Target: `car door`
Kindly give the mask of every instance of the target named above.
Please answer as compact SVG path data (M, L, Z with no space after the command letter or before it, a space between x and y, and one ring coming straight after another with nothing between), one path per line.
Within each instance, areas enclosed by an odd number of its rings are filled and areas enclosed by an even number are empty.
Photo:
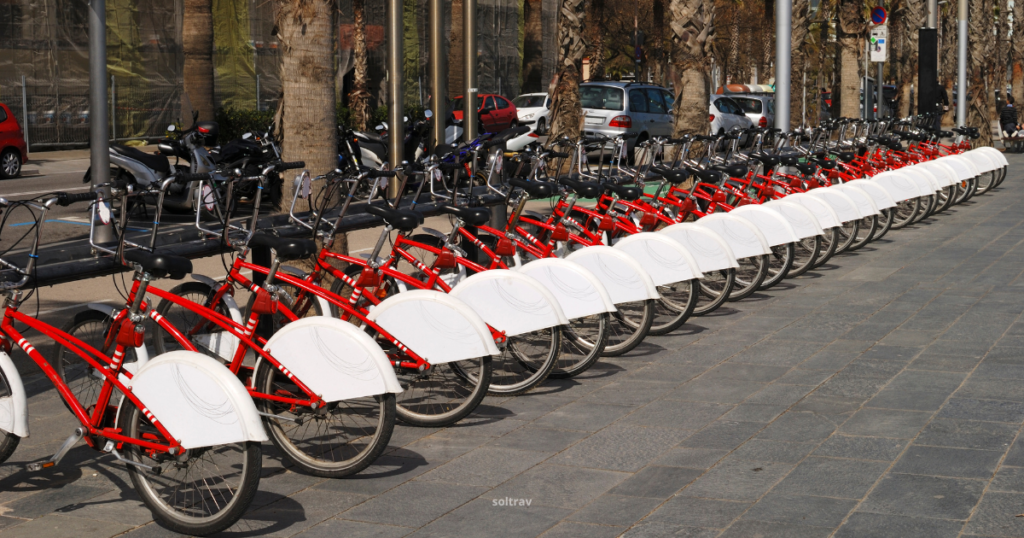
M487 96L483 100L479 115L484 127L486 131L492 133L497 132L497 111L493 96Z
M15 136L14 121L9 119L9 117L5 105L0 105L0 150L1 150L10 143L12 138Z
M516 120L515 109L504 97L496 96L494 97L498 113L499 129L505 129L511 127L512 122Z
M648 110L648 101L646 93L641 89L630 89L628 93L629 113L632 123L632 127L628 131L640 133L648 130L649 117Z
M664 100L663 95L663 91L657 88L647 88L645 91L648 97L648 112L650 119L649 131L652 136L671 136L672 127L672 119L669 106Z

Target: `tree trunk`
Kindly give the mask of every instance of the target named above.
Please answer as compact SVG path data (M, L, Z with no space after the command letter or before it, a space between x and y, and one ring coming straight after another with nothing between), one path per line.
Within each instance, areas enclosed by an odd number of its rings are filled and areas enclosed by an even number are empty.
M676 96L674 107L674 136L678 137L683 134L707 134L709 130L708 114L709 100L708 89L710 61L714 44L714 29L715 7L713 0L670 0L670 25L672 32L672 60L675 67L674 89Z
M955 6L951 6L946 15L940 21L942 32L942 40L939 55L941 62L939 73L939 83L945 91L950 100L949 110L943 112L942 126L952 126L955 121L955 107L951 101L953 85L956 78L957 64L956 45L957 47Z
M657 85L667 86L666 74L667 70L666 66L667 58L665 51L664 16L665 18L665 0L653 0L652 9L652 34L648 40L651 44L651 48L654 62L654 80Z
M990 125L997 120L997 116L995 92L997 88L997 37L995 33L996 27L995 11L996 1L989 0L985 2L987 16L982 16L985 25L983 34L985 51L984 55L985 73L985 94L988 111L988 121L984 127L991 131Z
M839 99L839 116L854 118L860 117L860 54L865 46L864 35L866 24L860 11L861 2L854 0L842 0L839 9L839 20L836 30L838 43L840 50L840 65L838 81L838 92L833 89L832 100Z
M549 139L554 140L566 135L573 140L578 139L581 133L583 119L579 93L580 67L584 52L587 46L585 38L585 17L586 13L584 0L560 0L560 14L558 22L558 70L549 92L552 100Z
M333 10L335 4L329 0L285 0L278 3L277 26L282 52L281 77L283 88L281 123L283 130L283 158L288 161L304 161L308 170L315 176L335 169L337 164L336 124L333 52ZM283 207L289 207L293 194L292 188L284 188ZM302 204L302 210L308 209Z
M761 37L763 68L759 74L761 84L769 84L769 72L774 59L775 31L774 22L774 8L775 4L774 0L763 0L764 4L764 13L762 19L762 30Z
M451 7L451 30L448 68L449 72L448 81L448 91L451 98L461 96L464 91L464 73L463 68L464 64L463 15L463 0L452 0Z
M199 121L213 120L215 110L214 101L214 68L212 58L213 47L212 0L185 0L182 28L182 46L184 59L183 74L184 89L188 96L192 109L199 112ZM190 122L192 118L183 118L183 121Z
M967 92L962 88L959 92L969 94L967 117L967 125L978 127L981 137L976 141L978 146L991 145L991 130L988 123L987 93L985 89L985 59L986 49L984 35L985 30L991 26L984 21L985 16L970 17L969 26L969 65L970 69ZM987 0L970 0L970 12L976 14L985 14Z
M604 60L605 51L604 46L605 23L604 16L604 0L588 0L587 28L589 32L589 42L585 54L589 59L589 80L600 81L605 79Z
M352 0L353 18L353 45L354 77L353 88L349 95L349 102L352 115L354 129L360 131L366 131L370 116L370 103L371 95L368 89L368 53L366 43L366 32L364 0Z
M1019 33L1024 31L1024 1L1015 1L1012 13L1013 24L1012 33L1013 37L1010 48L1012 70L1011 72L1012 94L1018 104L1015 106L1021 106L1020 103L1024 103L1024 40Z
M542 22L542 0L526 0L524 7L524 51L522 79L523 83L523 93L541 92L544 88L542 78L543 63Z
M906 117L911 114L912 104L911 90L912 86L917 90L915 82L918 71L918 29L924 24L924 8L922 0L903 0L899 13L898 22L900 38L900 53L899 86L901 91L899 117Z
M809 4L808 0L793 0L792 9L791 70L789 75L790 81L790 128L792 129L802 126L804 119L802 115L803 95L803 77L805 65L805 50L804 46L808 31L808 14Z

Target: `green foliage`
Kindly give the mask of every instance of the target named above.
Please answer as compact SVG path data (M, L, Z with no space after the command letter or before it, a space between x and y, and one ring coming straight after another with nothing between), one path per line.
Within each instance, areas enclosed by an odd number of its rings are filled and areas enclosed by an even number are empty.
M366 130L373 131L375 126L388 121L388 109L387 105L383 105L372 110ZM338 125L351 128L353 119L351 109L343 107L339 104L336 109L337 110L336 117ZM418 105L405 106L405 115L411 118L422 118L425 108Z
M250 131L263 132L272 126L275 110L258 111L254 109L245 109L223 108L216 111L215 118L219 128L219 142L222 143L239 138L245 133Z

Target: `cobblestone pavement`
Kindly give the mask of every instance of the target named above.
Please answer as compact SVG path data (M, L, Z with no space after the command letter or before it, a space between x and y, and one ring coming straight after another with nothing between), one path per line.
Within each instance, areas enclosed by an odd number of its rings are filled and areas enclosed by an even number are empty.
M260 491L247 517L225 535L324 536L589 536L869 537L1024 536L1024 470L1024 441L1018 439L1024 418L1024 323L1020 319L1024 306L1024 174L1016 168L1000 189L914 227L898 231L856 253L838 256L822 269L697 319L668 337L652 338L628 356L603 360L579 379L549 382L531 395L510 399L488 398L475 414L455 427L440 430L397 427L387 455L355 479L325 480L292 473L268 444ZM128 483L123 467L80 445L53 471L28 474L23 464L49 456L75 425L52 389L38 376L28 379L32 434L0 470L0 534L7 536L159 536L172 534L153 523ZM1010 156L1013 165L1024 164L1024 156Z

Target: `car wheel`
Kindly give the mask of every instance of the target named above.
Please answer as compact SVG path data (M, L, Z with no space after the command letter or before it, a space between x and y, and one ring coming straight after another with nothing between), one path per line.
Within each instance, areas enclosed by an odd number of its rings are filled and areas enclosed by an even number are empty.
M538 120L538 123L535 132L538 135L542 135L546 134L546 124L545 119L542 118Z
M21 157L18 151L14 149L9 149L0 154L0 178L5 179L14 178L20 176L22 162Z
M627 163L631 166L636 166L636 148L638 147L650 137L646 132L640 134L637 138L633 149L627 151ZM628 140L624 143L626 143L628 148Z

